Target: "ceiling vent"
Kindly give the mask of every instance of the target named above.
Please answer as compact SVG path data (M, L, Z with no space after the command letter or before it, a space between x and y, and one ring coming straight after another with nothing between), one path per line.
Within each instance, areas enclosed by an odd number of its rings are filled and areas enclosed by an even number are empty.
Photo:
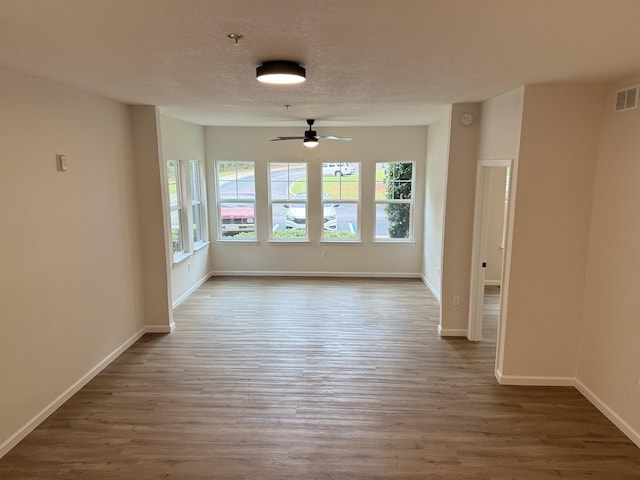
M638 105L638 91L640 84L629 86L617 91L616 94L616 100L614 112L618 113L619 112L630 110L637 109Z

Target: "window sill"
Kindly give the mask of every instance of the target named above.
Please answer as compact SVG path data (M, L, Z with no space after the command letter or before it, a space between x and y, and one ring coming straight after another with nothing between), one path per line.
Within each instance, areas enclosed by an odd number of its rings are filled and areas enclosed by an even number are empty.
M311 243L309 239L270 239L268 243L272 245L307 245Z
M361 239L347 240L343 239L321 239L320 242L322 244L330 244L351 245L362 245L362 242L363 243Z
M173 259L173 264L175 265L180 263L184 261L192 256L192 253L183 252L178 254L174 254Z
M194 251L198 251L209 246L210 242L208 241L204 242L199 242L196 244L194 244Z
M233 239L217 239L215 244L222 245L256 245L259 243L257 239L235 240Z
M415 240L395 239L397 240L389 239L377 239L372 242L372 245L382 245L386 246L393 245L397 245L401 246L403 245L407 246L411 246L416 244Z

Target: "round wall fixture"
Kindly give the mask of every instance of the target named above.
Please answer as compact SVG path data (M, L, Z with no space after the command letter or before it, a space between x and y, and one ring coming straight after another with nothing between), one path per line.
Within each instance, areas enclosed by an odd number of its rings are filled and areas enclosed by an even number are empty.
M468 126L472 125L474 121L474 116L470 113L466 112L461 115L460 120L462 125L467 126Z

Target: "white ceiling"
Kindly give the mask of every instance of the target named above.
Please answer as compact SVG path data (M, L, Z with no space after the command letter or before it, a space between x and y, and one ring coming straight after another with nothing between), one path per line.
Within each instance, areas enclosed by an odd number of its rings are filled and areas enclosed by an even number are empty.
M167 115L204 125L290 126L305 125L304 118L316 118L324 126L377 125L425 125L439 116L448 103L481 101L527 83L587 83L617 80L640 72L640 0L175 0L0 0L0 66L87 90L126 103L159 105ZM296 60L307 67L307 82L297 86L266 86L255 81L255 67L265 60ZM226 36L232 32L245 36L237 46Z

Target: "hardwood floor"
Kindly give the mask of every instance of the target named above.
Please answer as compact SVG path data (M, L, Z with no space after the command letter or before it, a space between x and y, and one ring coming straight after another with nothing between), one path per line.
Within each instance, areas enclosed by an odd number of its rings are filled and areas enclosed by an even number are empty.
M486 300L485 341L474 344L460 338L441 339L437 336L438 305L420 280L269 278L219 278L208 281L175 312L176 331L170 335L145 335L0 461L0 479L224 479L235 480L346 479L449 480L640 479L640 450L573 388L498 386L494 376L496 298Z

